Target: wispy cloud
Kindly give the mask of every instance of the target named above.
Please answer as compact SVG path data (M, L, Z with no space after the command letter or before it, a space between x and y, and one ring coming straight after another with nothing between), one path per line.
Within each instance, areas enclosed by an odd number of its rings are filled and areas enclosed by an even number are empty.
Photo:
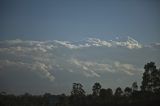
M47 65L43 63L38 62L32 63L28 63L20 61L3 60L0 60L0 69L4 70L8 70L10 71L14 69L16 70L17 69L23 69L21 70L26 69L28 70L36 73L42 77L46 77L47 78L51 81L52 81L56 78L48 71L52 69L53 68L49 65Z
M150 45L147 45L145 46L149 48L160 49L160 43L151 43Z
M92 45L87 44L89 43L76 45L68 41L61 41L55 40L53 41L61 46L63 46L70 49L77 49L81 48L90 47Z
M100 63L88 61L81 61L77 59L72 59L69 61L75 65L72 66L78 67L81 69L79 70L85 71L85 75L88 76L94 76L99 77L101 76L97 73L112 72L110 73L122 72L126 73L128 75L133 75L137 72L139 71L143 71L143 69L137 68L133 65L131 64L121 63L117 61L114 62L109 64L104 63Z
M125 63L121 63L117 61L115 61L113 66L115 70L124 72L129 75L133 75L137 72L143 72L143 69L135 67L134 65Z

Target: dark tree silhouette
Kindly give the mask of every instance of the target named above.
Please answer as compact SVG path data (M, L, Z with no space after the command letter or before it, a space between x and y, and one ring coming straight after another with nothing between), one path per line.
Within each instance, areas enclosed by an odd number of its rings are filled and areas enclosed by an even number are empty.
M79 83L73 83L73 89L72 87L71 95L69 99L70 101L70 105L77 106L81 106L85 104L85 91L83 89L83 85Z
M130 96L132 92L132 89L130 87L126 87L124 90L125 96Z
M115 90L115 94L114 95L118 97L122 96L123 92L121 88L119 87Z
M103 98L105 98L107 94L107 93L106 89L102 88L100 91L99 96Z
M44 95L32 95L28 93L23 94L18 96L16 95L9 94L5 92L1 92L0 95L0 106L122 106L120 105L129 106L134 106L138 105L143 106L160 106L160 69L157 69L155 63L153 62L149 62L151 63L147 63L144 67L145 70L143 74L142 81L141 90L138 90L138 87L137 82L133 82L131 87L126 87L123 92L121 88L119 87L116 89L114 95L113 94L112 89L108 88L109 89L102 88L101 90L101 86L100 83L95 83L92 87L93 94L85 95L85 92L81 83L73 83L73 86L71 91L71 95L67 96L65 94L59 95L53 95L49 93L45 93Z
M100 91L99 97L100 96L101 97L105 97L103 98L107 97L111 97L113 94L112 89L109 88L107 89L102 88Z
M71 93L71 95L82 96L86 95L85 94L85 91L83 89L83 85L79 83L73 83L73 87Z
M156 69L156 66L154 62L149 62L151 63L148 63L144 66L145 72L143 73L141 90L144 91L156 92L159 91L160 87L160 70Z
M93 96L99 96L99 94L101 87L100 83L96 82L93 86L92 88L93 94Z

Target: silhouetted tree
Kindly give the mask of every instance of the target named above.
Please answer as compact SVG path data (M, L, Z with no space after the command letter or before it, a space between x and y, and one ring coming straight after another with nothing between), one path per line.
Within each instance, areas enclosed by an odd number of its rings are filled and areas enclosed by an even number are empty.
M126 87L124 90L125 94L125 96L130 96L132 92L132 89L130 87Z
M155 93L159 93L160 95L160 69L155 69L157 70L152 73L154 78L153 79L153 89Z
M99 95L101 97L105 97L103 98L107 97L111 97L113 94L113 93L112 89L108 88L109 89L103 89L105 88L101 89Z
M71 93L71 95L82 96L86 95L85 94L85 91L83 89L83 85L79 83L73 83L73 87Z
M123 92L121 88L119 87L115 90L115 94L114 95L118 97L122 96Z
M104 89L104 88L100 90L99 97L99 103L97 104L103 105L110 104L113 100L112 101L113 97L113 94L112 89L108 88L109 89Z
M145 71L144 71L142 79L143 79L142 82L142 86L141 87L142 91L147 91L154 92L159 91L160 87L160 70L156 69L156 66L154 62L149 62L151 63L147 63L144 67Z
M149 62L151 63L147 63L144 67L145 71L143 74L143 78L142 83L141 90L138 90L138 87L137 82L133 82L131 89L130 87L126 87L123 92L121 88L119 87L116 89L114 94L114 96L111 88L105 89L106 88L101 89L101 87L100 83L95 83L92 87L93 94L85 95L85 92L83 88L83 85L79 83L73 83L72 91L70 96L66 96L65 94L59 95L53 95L49 93L45 93L44 95L38 95L38 96L27 93L18 96L10 94L8 94L5 92L1 92L0 95L0 106L117 106L121 105L128 106L133 106L137 105L146 106L160 106L160 69L157 69L154 62Z
M99 94L101 87L100 83L96 82L93 86L92 88L93 94L93 96L99 96Z
M70 98L69 101L70 99L70 105L77 106L81 106L85 104L85 91L83 89L83 85L79 83L73 83L73 85Z

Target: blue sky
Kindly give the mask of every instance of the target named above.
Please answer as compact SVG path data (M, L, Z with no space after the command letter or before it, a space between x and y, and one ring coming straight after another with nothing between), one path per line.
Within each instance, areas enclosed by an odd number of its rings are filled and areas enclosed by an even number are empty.
M158 0L89 0L0 0L0 77L0 81L3 85L1 86L0 91L5 91L13 93L20 93L29 92L39 94L46 92L50 92L56 94L63 93L69 93L73 82L80 82L84 84L86 92L91 92L91 86L98 81L105 87L110 87L114 89L119 86L121 87L130 86L133 81L137 81L140 86L141 78L143 71L143 67L147 62L154 61L159 67L160 63L160 59L159 55L160 49L160 1Z
M160 2L157 0L149 1L151 0L140 0L142 1L136 0L123 0L119 1L115 0L103 0L99 1L95 0L66 0L68 1L60 0L46 0L48 1L40 0L1 0L0 6L1 8L1 28L0 32L1 36L1 39L13 39L18 38L22 39L49 40L47 39L72 40L82 39L85 37L91 37L89 36L100 37L106 39L112 39L116 36L131 36L137 39L141 40L145 42L152 41L159 41L159 37L160 31L159 33L160 24L159 20L160 16L159 12L160 8L159 9Z

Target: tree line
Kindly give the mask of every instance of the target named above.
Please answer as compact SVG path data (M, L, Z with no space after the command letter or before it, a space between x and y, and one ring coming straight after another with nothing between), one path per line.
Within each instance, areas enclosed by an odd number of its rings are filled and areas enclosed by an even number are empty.
M32 95L27 93L23 95L16 96L14 95L4 93L6 92L1 92L0 95L0 106L117 106L122 105L133 106L137 105L146 106L154 105L152 106L159 106L160 104L160 69L157 69L157 68L154 62L148 62L144 67L144 72L142 76L142 82L140 88L141 89L137 89L139 88L137 82L133 82L131 86L124 89L117 87L114 93L111 88L103 88L101 84L98 82L94 83L92 87L92 93L90 94L86 94L85 90L83 89L83 85L80 83L73 83L71 93L68 97L64 94L58 95L53 95L49 93L47 93L43 95Z

